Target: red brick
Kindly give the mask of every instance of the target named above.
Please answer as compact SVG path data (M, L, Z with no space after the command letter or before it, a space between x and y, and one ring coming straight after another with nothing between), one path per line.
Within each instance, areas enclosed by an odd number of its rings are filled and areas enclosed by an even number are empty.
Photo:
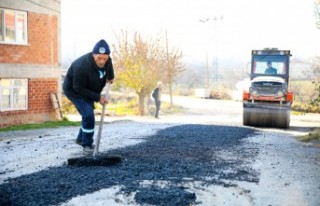
M47 65L52 64L58 64L58 21L57 16L53 16L44 14L40 14L29 12L28 15L28 45L20 45L0 44L0 63L8 63L31 64L43 64ZM51 62L51 45L54 47L52 49L53 53L53 62Z

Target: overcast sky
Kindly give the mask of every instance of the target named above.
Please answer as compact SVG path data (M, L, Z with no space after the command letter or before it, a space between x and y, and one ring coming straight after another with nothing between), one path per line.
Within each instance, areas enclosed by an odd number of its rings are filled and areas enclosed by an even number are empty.
M96 42L103 37L110 44L114 43L114 32L119 32L122 28L133 32L137 31L147 36L157 38L165 35L166 30L168 34L169 45L181 49L189 61L205 61L205 54L207 49L210 58L217 53L220 58L245 59L250 60L250 49L260 49L266 47L276 47L280 49L291 49L294 56L305 57L320 55L320 30L315 28L315 20L313 16L313 0L196 0L174 0L170 1L158 0L76 0L62 0L62 28L61 32L62 40L62 56L77 56L90 51ZM200 23L199 19L212 18L205 23ZM214 21L215 17L222 20Z

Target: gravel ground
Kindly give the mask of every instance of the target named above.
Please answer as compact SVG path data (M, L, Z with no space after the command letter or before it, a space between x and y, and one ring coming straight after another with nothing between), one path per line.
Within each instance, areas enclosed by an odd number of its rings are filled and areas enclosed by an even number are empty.
M308 114L301 116L293 116L290 128L286 130L243 127L241 121L241 103L195 99L175 96L175 101L186 108L185 114L164 115L159 119L148 117L123 119L125 118L106 118L112 122L104 125L100 147L102 154L122 155L124 159L121 164L110 167L70 167L66 165L66 159L81 155L81 148L73 142L76 137L79 127L72 127L0 133L0 205L38 205L83 206L92 205L97 206L112 205L119 206L129 205L133 206L148 205L217 205L228 206L232 205L243 206L259 205L282 206L320 206L320 149L312 144L298 142L294 136L306 134L311 128L320 127L320 115Z
M252 135L254 130L246 128L222 126L189 124L187 125L178 125L161 129L153 135L144 137L141 143L108 151L106 154L121 154L125 159L120 165L109 167L70 167L65 164L48 168L29 174L7 179L0 187L0 205L57 205L65 202L74 197L116 186L122 186L118 193L128 196L134 194L132 203L143 205L179 205L200 204L195 193L185 186L192 182L199 182L204 186L219 185L226 187L234 187L233 181L259 182L259 173L248 166L258 154L256 148L249 148L243 145L243 139ZM149 181L158 184L147 184ZM166 182L162 186L157 183Z

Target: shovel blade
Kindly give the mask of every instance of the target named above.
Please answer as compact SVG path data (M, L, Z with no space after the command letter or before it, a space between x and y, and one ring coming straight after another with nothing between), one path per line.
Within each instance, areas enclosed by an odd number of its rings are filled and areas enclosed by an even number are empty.
M92 157L79 157L69 158L67 161L68 166L74 166L78 167L87 166L112 166L118 164L122 162L122 158L121 156L113 155L105 155L101 156L101 155L94 158Z

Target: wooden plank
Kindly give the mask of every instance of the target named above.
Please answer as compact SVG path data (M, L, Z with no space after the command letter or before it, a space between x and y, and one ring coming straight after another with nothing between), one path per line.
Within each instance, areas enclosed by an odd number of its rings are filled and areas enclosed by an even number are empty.
M64 119L63 118L62 112L61 110L60 103L57 97L57 94L55 93L50 93L50 96L53 107L55 110L57 119L60 120Z

